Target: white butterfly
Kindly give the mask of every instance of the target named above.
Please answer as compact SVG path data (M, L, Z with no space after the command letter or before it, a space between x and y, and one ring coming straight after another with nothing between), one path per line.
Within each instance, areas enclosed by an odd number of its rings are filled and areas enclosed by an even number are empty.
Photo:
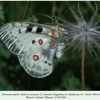
M57 26L48 25L32 23L20 22L13 22L11 23L6 24L0 28L0 37L3 41L8 49L13 53L17 55L20 63L28 74L34 77L40 78L44 77L48 75L52 72L53 68L53 63L52 65L53 59L53 58L57 58L58 59L62 56L65 45L64 41L59 43L55 41L55 38L59 37L64 34L67 34L67 32L63 29Z

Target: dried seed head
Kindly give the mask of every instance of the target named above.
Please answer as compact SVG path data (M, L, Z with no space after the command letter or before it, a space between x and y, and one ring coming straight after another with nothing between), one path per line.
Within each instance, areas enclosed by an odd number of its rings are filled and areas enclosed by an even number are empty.
M88 50L91 54L94 53L97 58L98 56L94 48L95 47L96 47L100 48L100 31L98 30L100 27L96 25L100 22L100 19L98 22L94 23L94 20L97 13L97 6L95 2L96 8L96 10L92 17L88 23L84 20L83 16L79 8L79 2L78 5L78 11L79 15L76 14L71 8L68 3L67 3L69 7L69 8L71 11L73 15L73 16L77 22L77 24L73 24L65 21L59 18L58 18L62 23L63 24L59 23L59 27L60 26L67 30L68 34L67 39L69 40L67 44L65 44L69 46L69 48L73 46L74 46L74 51L76 50L80 51L81 50L83 45L85 45ZM62 39L66 39L65 37Z

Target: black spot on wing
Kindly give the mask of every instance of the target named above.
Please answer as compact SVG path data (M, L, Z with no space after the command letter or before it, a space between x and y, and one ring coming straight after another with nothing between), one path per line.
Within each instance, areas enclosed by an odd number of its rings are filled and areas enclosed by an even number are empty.
M43 29L42 27L37 27L36 33L40 33L44 30Z
M35 43L35 40L32 40L32 44Z
M45 64L47 64L47 61L44 61Z
M20 35L21 31L21 30L19 29L18 31Z
M52 66L50 65L52 64L48 63L49 66Z
M28 26L26 30L26 32L31 32L32 30L32 26Z

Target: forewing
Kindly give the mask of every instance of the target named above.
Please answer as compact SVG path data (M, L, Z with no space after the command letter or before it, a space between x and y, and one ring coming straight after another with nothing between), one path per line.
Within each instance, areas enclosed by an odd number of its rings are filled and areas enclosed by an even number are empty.
M8 49L13 53L18 55L21 54L25 54L28 49L32 44L32 41L35 39L37 39L37 37L41 37L41 38L47 35L49 35L47 34L51 31L50 30L49 28L45 28L45 26L43 29L43 26L39 24L40 25L36 24L37 25L30 23L26 23L22 22L24 23L12 22L14 23L9 23L4 25L4 26L0 28L0 37L3 41ZM44 34L41 34L42 33Z

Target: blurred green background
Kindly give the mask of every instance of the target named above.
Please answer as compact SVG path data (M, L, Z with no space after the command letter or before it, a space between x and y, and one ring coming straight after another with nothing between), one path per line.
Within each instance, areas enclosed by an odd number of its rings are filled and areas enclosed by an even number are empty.
M0 41L0 90L38 90L36 91L43 90L53 90L51 91L58 90L81 90L81 53L80 51L77 55L77 52L72 52L72 49L69 50L65 52L65 53L59 61L54 61L54 70L51 75L48 76L44 78L39 79L32 77L26 73L19 63L17 56L11 53L5 46L1 40ZM73 23L76 23L65 1L56 1L58 2L52 1L36 1L38 2L32 1L28 2L12 1L0 1L0 26L1 26L6 23L11 22L23 21L40 23L43 24L47 23L51 23L52 21L51 19L45 16L36 13L46 14L51 16L55 15L58 17L62 18L63 20L67 20ZM85 78L86 90L100 90L100 63L92 57L90 55L87 51L86 53L85 64ZM95 10L95 3L93 2L87 1L89 2L84 1L86 2L80 2L80 7L81 11L83 14L86 21L89 21ZM77 6L78 2L69 2L69 3L72 8L77 14ZM100 2L97 2L98 10L98 15L96 19L94 20L96 20L100 19L99 15L100 11ZM100 54L100 50L98 49L97 50L99 56ZM29 5L26 7L27 3Z

